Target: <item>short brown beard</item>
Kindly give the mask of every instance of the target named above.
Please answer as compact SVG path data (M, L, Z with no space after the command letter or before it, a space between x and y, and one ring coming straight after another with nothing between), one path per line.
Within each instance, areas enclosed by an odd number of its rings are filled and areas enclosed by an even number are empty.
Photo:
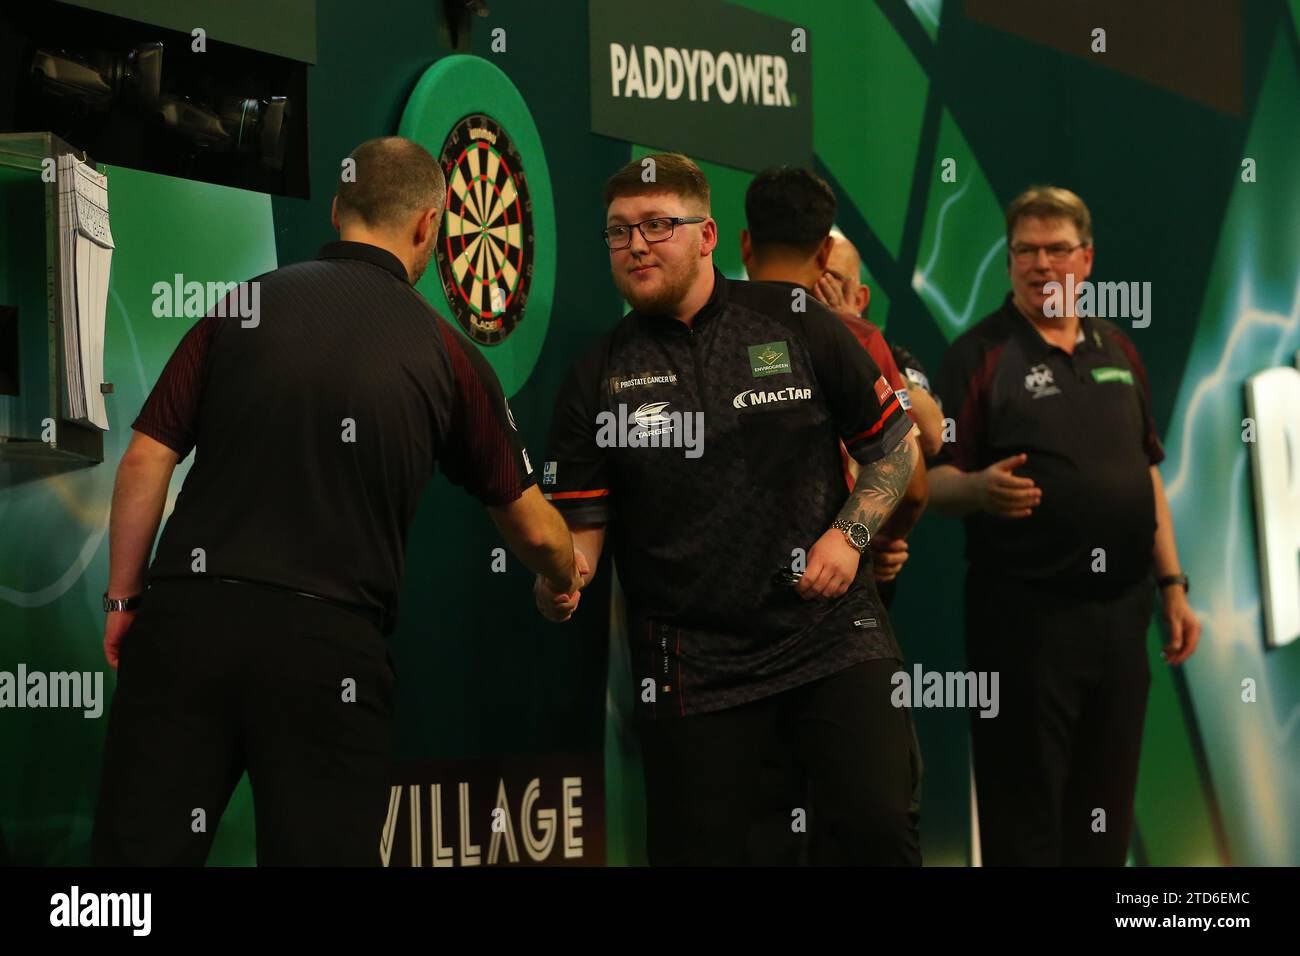
M700 271L702 260L698 255L700 243L698 239L692 243L690 260L692 264L683 269L680 275L666 277L668 281L660 291L651 296L638 296L630 276L626 271L616 271L613 275L616 287L631 307L642 314L675 314L682 301L686 298ZM660 263L659 268L665 267Z
M436 240L435 243L430 243L427 252L419 259L414 263L414 273L410 280L413 286L418 284L433 257L436 246Z

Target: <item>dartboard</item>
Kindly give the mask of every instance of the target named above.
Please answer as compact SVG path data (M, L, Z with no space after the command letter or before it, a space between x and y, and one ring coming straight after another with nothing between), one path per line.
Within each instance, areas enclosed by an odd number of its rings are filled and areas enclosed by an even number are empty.
M519 153L500 123L479 112L457 121L445 141L440 158L447 180L447 205L437 255L442 285L448 305L463 329L481 345L498 345L505 341L523 317L533 271L534 241L531 204Z

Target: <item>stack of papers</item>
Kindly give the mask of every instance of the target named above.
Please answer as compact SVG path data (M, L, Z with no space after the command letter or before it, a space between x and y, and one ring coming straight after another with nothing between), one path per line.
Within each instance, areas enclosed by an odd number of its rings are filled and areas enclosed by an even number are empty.
M107 178L69 153L59 156L57 167L59 206L58 234L61 247L62 320L66 390L62 415L69 420L108 430L107 412L102 392L105 318L110 268L114 246L109 226Z

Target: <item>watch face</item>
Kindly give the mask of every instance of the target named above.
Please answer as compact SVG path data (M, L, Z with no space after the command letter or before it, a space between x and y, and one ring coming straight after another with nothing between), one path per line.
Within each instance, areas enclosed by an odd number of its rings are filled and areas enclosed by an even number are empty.
M869 531L866 526L859 523L855 523L849 526L848 532L854 545L860 549L865 548L869 542Z

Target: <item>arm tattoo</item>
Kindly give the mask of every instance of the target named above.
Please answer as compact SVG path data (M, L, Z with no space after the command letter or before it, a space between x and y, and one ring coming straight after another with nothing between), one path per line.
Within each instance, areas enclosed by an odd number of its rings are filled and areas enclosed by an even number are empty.
M889 517L901 498L909 482L917 461L917 452L915 438L910 435L882 458L861 468L854 488L838 516L841 520L864 524L873 536Z

